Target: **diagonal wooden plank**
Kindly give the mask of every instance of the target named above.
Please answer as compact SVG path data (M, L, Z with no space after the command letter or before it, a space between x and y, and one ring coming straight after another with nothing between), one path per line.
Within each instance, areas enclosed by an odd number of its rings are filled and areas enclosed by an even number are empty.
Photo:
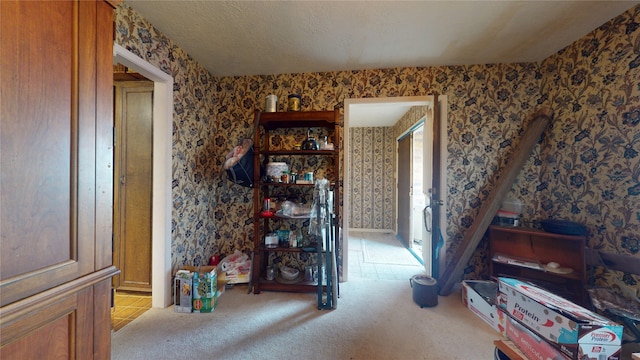
M460 281L463 270L479 243L504 199L535 145L550 121L552 116L552 111L546 107L535 113L518 146L511 155L507 164L500 172L495 186L484 202L471 226L465 234L462 241L438 281L440 285L439 294L443 296L449 295L455 283Z

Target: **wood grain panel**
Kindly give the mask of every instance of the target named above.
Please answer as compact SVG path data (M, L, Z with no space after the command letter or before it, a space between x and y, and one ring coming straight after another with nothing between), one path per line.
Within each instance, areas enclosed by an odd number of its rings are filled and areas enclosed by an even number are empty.
M72 114L69 105L76 96L73 92L75 75L72 53L77 44L73 37L73 28L76 8L72 2L40 4L36 2L7 3L2 1L2 51L0 58L2 62L1 81L3 101L0 129L1 143L1 164L2 168L0 225L2 233L2 253L13 253L12 257L3 258L1 275L3 280L20 274L63 262L71 258L69 240L71 236L69 205L71 201L71 136L70 121ZM35 250L31 245L37 240L39 251L47 252L48 256L33 256Z
M98 2L97 26L98 30L96 54L97 58L96 99L96 221L96 260L95 269L102 269L112 265L112 250L113 182L113 111L112 70L113 56L112 51L113 45L113 11L110 4L106 2Z
M108 359L110 355L110 281L117 270L111 264L111 153L111 65L113 8L103 1L0 1L0 67L0 83L2 95L0 112L0 359Z
M121 274L114 279L116 288L137 291L151 291L152 242L151 238L152 156L152 131L153 83L147 82L119 82L115 84L116 131L117 135L116 152L116 173L117 180L114 186L117 198L114 216L114 256Z
M1 1L3 24L1 54L2 68L1 75L2 93L11 103L3 102L0 123L1 144L0 221L2 260L0 264L0 302L2 306L94 271L95 225L96 143L96 31L97 3L84 1L76 2L19 2Z

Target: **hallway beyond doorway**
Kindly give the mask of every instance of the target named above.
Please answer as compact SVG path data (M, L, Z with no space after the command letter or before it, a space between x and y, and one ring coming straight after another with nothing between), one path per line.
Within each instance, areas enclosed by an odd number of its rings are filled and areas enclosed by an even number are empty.
M349 245L349 275L349 279L354 280L362 279L373 280L409 280L413 275L425 273L425 269L417 259L394 234L390 233L361 231L350 230L348 238Z

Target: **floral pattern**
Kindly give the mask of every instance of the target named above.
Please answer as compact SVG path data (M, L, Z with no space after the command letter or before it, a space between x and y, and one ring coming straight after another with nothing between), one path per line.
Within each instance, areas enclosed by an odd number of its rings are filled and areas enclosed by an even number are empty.
M171 41L124 3L116 11L116 42L173 76L175 80L174 99L172 259L173 265L200 262L213 253L230 254L235 248L249 253L253 247L252 190L231 183L219 175L224 156L253 127L253 110L263 108L266 95L273 94L284 100L290 93L302 94L302 110L325 110L343 106L346 98L421 96L435 93L448 95L447 144L447 253L449 261L496 181L495 177L515 148L533 113L543 105L554 110L554 119L526 163L509 194L526 204L523 216L528 224L550 217L584 223L589 229L588 247L595 249L640 258L640 123L640 6L635 6L554 55L538 63L496 64L382 69L234 77L213 77ZM616 287L618 278L635 291L639 291L638 276L605 271L599 268L596 283ZM464 278L486 277L486 249L483 243L466 266ZM367 128L349 131L350 141L361 132L379 131ZM388 164L384 153L372 158L373 163ZM381 135L376 141L382 143L391 135ZM364 151L364 147L352 147L353 153ZM357 199L358 194L351 194L347 202ZM373 188L368 193L382 190Z

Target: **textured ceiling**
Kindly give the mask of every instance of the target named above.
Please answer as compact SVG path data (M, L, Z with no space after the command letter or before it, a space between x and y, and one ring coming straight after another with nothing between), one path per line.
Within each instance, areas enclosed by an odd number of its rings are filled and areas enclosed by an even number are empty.
M526 62L537 62L553 54L639 2L633 1L217 1L182 1L124 0L128 4L215 76L273 75L277 74L406 67Z
M634 5L636 1L379 1L172 1L124 0L132 7L206 68L215 76L242 75L265 75L286 73L445 65L503 63L539 61L551 55Z

